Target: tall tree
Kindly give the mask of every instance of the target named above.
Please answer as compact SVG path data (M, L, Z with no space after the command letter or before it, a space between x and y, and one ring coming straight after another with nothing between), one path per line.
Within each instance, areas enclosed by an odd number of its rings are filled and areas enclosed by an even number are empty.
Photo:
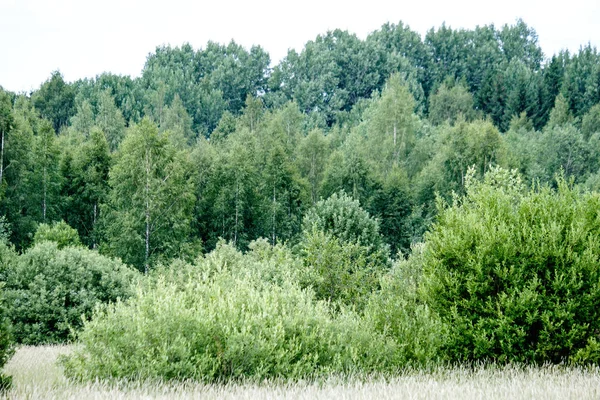
M98 111L95 119L96 125L105 133L111 151L115 151L123 139L125 132L125 121L120 111L115 104L114 99L108 90L106 90L100 94L98 104Z
M0 191L3 185L4 159L6 137L14 127L14 118L12 114L12 103L9 95L0 86Z
M148 119L144 119L130 131L116 156L116 162L110 171L109 177L110 191L104 212L104 227L105 241L103 251L112 255L121 257L125 262L147 272L157 259L177 257L190 239L189 235L194 197L191 176L189 171L187 158L175 149L165 137L159 135L157 126Z
M47 81L41 85L40 89L32 94L32 98L34 106L42 116L50 121L55 132L59 132L62 127L67 125L70 119L75 113L75 92L71 85L67 84L59 71L55 71Z

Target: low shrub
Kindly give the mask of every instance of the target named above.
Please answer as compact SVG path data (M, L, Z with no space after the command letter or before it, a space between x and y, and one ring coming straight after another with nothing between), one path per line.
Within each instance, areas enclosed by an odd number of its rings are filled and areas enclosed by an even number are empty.
M430 365L443 360L442 347L445 342L447 328L437 313L420 299L418 289L421 283L424 244L417 244L412 246L411 256L406 259L402 258L396 261L391 270L380 278L381 289L370 297L364 312L366 325L372 326L377 332L381 332L394 339L399 346L396 352L396 365Z
M20 343L29 344L52 343L62 342L68 340L71 329L78 329L82 324L82 316L89 317L97 303L105 303L115 301L119 298L126 298L130 293L130 285L135 276L135 272L120 261L103 256L94 251L79 247L67 247L60 249L57 243L45 241L36 245L14 260L6 270L6 296L9 306L8 315L14 326L15 339Z
M43 223L39 225L34 236L34 245L46 241L55 242L59 249L68 246L82 246L77 230L71 227L65 221L60 221L50 225Z
M353 311L343 310L332 314L327 303L315 300L312 290L301 288L296 280L303 272L300 264L283 246L269 247L264 240L251 245L251 251L244 255L229 245L219 244L216 250L197 260L195 265L180 264L156 275L138 287L132 299L97 308L92 319L86 322L79 336L82 346L62 361L68 376L79 379L114 378L145 379L192 379L207 382L238 380L259 381L266 378L299 379L334 373L383 372L399 368L398 345L393 339L374 329Z

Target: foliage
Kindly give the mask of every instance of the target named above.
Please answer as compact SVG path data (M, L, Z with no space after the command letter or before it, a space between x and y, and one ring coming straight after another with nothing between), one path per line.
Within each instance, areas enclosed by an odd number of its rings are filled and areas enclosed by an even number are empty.
M82 324L82 316L89 318L97 302L108 303L127 297L130 292L129 286L135 276L134 272L118 260L110 259L100 255L96 252L79 247L67 247L60 249L56 243L46 241L35 245L13 261L6 268L6 280L5 295L9 306L8 315L14 326L14 334L17 341L25 344L56 343L68 340L72 329L77 330Z
M309 287L313 290L317 299L329 301L336 305L354 306L359 309L363 309L367 300L371 294L379 288L379 278L385 269L377 254L369 254L369 247L362 245L358 242L346 242L331 234L313 227L312 231L303 233L303 238L299 245L299 251L307 273L301 279L302 286Z
M443 349L448 358L455 361L476 361L557 363L576 360L586 351L595 349L599 326L600 284L598 265L600 227L597 217L600 201L598 193L580 193L563 178L559 176L556 191L544 186L526 191L518 175L504 169L495 169L487 173L483 182L475 181L471 170L465 198L441 209L438 219L426 237L426 246L423 255L423 282L420 289L424 299L448 326L448 338Z
M139 286L130 300L97 309L92 320L87 322L79 337L83 346L63 361L68 376L81 379L109 378L132 378L191 379L207 382L238 380L262 381L267 378L300 379L334 373L390 371L399 366L396 353L400 348L393 340L363 324L358 315L349 310L333 316L324 302L315 301L312 291L301 289L293 279L294 265L279 247L269 251L263 242L247 255L242 255L229 245L220 245L215 251L197 260L196 265L176 268L181 272L175 275L157 276L149 286Z
M362 209L358 201L353 199L343 192L335 193L327 199L319 201L306 214L303 221L303 232L310 233L314 230L325 232L345 243L355 243L364 246L368 249L369 254L378 254L383 257L387 256L387 249L382 239L379 229L379 222L370 216L369 213Z
M7 271L14 262L17 256L13 249L4 241L0 240L0 368L2 368L14 353L14 336L13 327L9 318L11 305L7 301L5 291L5 283ZM0 393L11 387L12 378L0 372Z
M80 246L81 242L76 230L72 228L66 223L64 221L60 221L51 225L45 224L40 224L34 236L34 246L45 241L56 242L58 249L61 249L68 246Z

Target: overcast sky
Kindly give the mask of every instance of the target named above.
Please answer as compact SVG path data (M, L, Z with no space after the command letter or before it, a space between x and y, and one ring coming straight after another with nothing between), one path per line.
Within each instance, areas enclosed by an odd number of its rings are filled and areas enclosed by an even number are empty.
M60 70L67 81L94 76L105 71L135 76L140 74L148 54L161 44L179 45L187 41L195 48L202 48L210 40L226 44L232 39L246 47L257 44L269 51L273 65L286 55L288 48L301 49L306 42L329 30L339 28L348 30L363 38L386 22L402 21L423 36L432 27L438 27L444 22L453 28L468 28L493 23L498 27L521 18L538 32L540 45L547 57L564 48L575 51L588 42L600 48L600 0L549 1L545 0L507 0L490 2L479 0L387 0L347 1L337 0L305 0L292 3L272 0L199 1L165 0L0 0L0 86L13 91L29 91L37 88L56 69Z

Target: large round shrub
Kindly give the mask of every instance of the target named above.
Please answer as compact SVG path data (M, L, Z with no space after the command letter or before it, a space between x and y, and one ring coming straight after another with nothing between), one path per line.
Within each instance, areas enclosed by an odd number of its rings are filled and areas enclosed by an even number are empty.
M106 378L193 379L208 382L242 379L257 380L268 378L296 379L331 373L385 371L397 367L397 346L394 341L375 331L354 312L331 314L327 303L314 300L312 291L301 289L295 281L298 265L283 247L268 248L263 241L245 256L238 252L232 246L222 245L192 266L178 265L176 270L172 268L139 287L133 298L98 310L79 335L82 347L64 361L67 375L84 379Z
M18 342L30 344L63 342L69 338L70 331L81 326L83 316L89 317L97 303L105 303L126 297L130 294L130 285L136 273L120 261L103 256L94 251L79 247L66 247L60 250L55 242L42 242L29 249L16 260L7 270L6 297L10 306L8 312L14 326L15 337Z
M382 253L382 255L387 255L388 249L384 243L383 238L380 232L379 222L370 216L368 212L361 208L358 200L353 199L343 192L334 194L326 200L322 200L318 202L308 211L303 220L302 228L305 234L310 233L314 230L322 231L338 239L343 242L354 243L367 247L370 253Z
M445 350L450 360L514 362L598 361L598 341L600 329L600 193L579 193L563 179L558 179L557 191L544 187L526 191L515 173L497 169L486 175L484 182L468 181L466 197L440 210L437 222L426 236L426 245L423 257L424 274L421 290L431 307L446 321L449 330Z

